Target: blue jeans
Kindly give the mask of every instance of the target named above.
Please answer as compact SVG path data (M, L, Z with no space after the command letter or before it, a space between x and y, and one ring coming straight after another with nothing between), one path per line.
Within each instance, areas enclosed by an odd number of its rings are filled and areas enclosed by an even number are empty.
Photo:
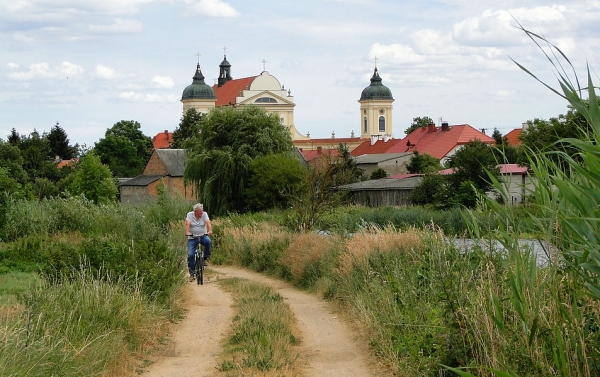
M190 274L194 274L195 263L194 259L195 255L195 250L198 243L204 246L204 257L205 259L209 257L211 253L211 241L208 236L204 235L197 238L188 239L187 250L188 248L188 256L187 261Z

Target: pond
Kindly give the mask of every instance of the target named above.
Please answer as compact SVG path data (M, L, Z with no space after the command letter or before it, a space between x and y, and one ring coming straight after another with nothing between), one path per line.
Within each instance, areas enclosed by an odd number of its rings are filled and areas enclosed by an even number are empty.
M464 238L457 238L450 240L458 249L467 251L476 246L480 247L484 250L494 250L502 253L507 251L505 247L497 240L474 239ZM547 264L549 257L547 252L556 252L556 249L547 243L542 243L537 240L521 239L518 242L522 250L532 250L536 257L539 266L543 266Z

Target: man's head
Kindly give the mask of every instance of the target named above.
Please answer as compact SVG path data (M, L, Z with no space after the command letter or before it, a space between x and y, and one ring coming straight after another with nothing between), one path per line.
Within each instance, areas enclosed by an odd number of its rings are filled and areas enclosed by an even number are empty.
M198 214L202 214L203 210L203 204L198 203L193 206L194 213L198 215Z

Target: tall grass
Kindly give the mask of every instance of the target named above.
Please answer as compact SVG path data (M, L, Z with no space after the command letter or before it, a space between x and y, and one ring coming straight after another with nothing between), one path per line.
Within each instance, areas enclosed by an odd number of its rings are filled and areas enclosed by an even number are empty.
M86 272L81 272L79 278L57 285L42 281L30 291L22 296L23 307L19 314L1 318L0 335L2 347L0 354L0 375L5 376L100 376L123 375L138 355L152 347L154 342L164 334L164 324L168 321L156 319L168 317L166 311L156 304L150 303L134 281L105 279L100 280Z

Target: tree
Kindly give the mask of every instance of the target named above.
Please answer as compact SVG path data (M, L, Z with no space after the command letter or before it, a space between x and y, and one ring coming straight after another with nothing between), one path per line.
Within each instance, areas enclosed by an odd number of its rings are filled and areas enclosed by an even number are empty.
M268 114L264 109L254 106L246 106L240 109L228 105L214 109L200 121L200 133L188 140L188 157L184 177L186 182L195 184L199 198L214 215L221 215L231 211L242 212L248 209L245 192L248 187L253 161L255 157L292 152L293 143L289 132L281 123L277 114Z
M462 204L470 207L475 204L476 196L476 192L484 194L492 189L492 184L487 171L496 176L500 176L500 170L498 164L491 147L478 140L472 140L465 144L464 146L448 159L448 166L455 170L448 178L447 194L449 198L454 198L455 200L450 199L448 203L450 207L454 204ZM465 182L471 182L466 187Z
M13 129L12 127L11 134L8 136L7 140L10 144L14 146L18 146L20 144L21 138L19 134L14 127Z
M407 135L414 131L415 130L422 127L426 127L430 124L434 124L434 121L429 117L425 116L423 117L417 117L413 118L413 120L410 126L404 131Z
M200 133L200 121L204 115L200 113L194 108L189 108L186 112L182 117L179 126L173 133L173 141L171 145L172 148L177 149L185 148L185 141Z
M73 158L77 157L78 150L78 146L69 146L69 140L65 131L60 127L58 121L51 129L47 136L47 137L52 154L61 158L65 160L69 160Z
M114 202L117 196L118 190L117 182L113 177L109 168L101 163L100 159L94 152L90 152L86 156L82 158L76 171L71 187L72 194L77 195L83 195L97 204Z
M383 169L382 168L378 168L372 171L369 179L373 180L380 179L388 177L388 173Z
M496 128L494 128L494 130L492 134L492 138L495 139L496 143L496 145L500 145L503 144L503 138L501 132Z
M251 210L264 210L274 208L285 208L289 206L290 199L290 195L298 191L303 181L304 175L303 167L298 159L285 154L280 154L276 155L269 155L256 157L251 164L251 175L248 187L246 191L246 198L248 205Z
M445 188L446 184L446 176L436 173L431 172L424 175L420 184L414 188L411 194L411 202L416 205L425 205L430 204L439 207L444 201L446 192Z
M414 151L412 157L407 165L407 169L409 173L416 174L423 174L427 173L436 172L441 169L440 161L434 157L430 155L426 154L421 154L420 155L418 151Z
M21 135L19 144L18 144L23 160L23 167L31 179L40 178L48 178L53 181L58 180L58 172L46 134L40 135L35 129L30 135L26 136Z
M355 161L352 157L346 144L340 143L337 149L337 158L334 158L329 162L333 164L334 185L341 185L353 183L363 179L364 175L364 171L358 167Z
M115 177L133 177L141 174L152 153L152 139L142 133L140 124L135 121L120 121L107 130L105 134L105 138L99 140L95 145L95 153L99 156L102 163L108 166Z

